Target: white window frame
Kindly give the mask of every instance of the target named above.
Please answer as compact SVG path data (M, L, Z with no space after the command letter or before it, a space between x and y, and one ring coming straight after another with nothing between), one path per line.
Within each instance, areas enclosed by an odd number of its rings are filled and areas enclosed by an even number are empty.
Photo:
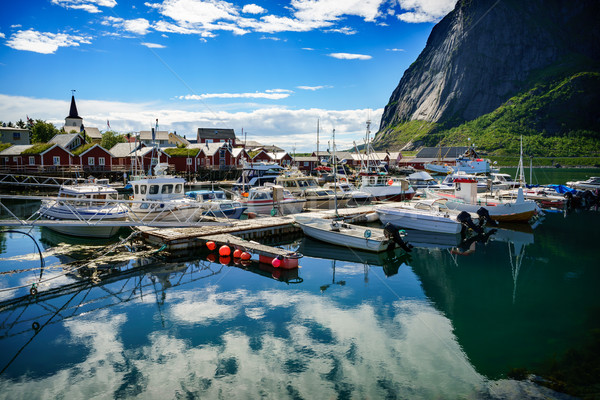
M103 166L107 165L105 163L105 157L98 157L98 164L99 166Z
M188 157L186 160L186 165L191 166L192 164L192 158Z
M56 166L60 165L60 156L53 156L53 165Z
M35 165L35 156L29 156L29 165Z
M87 162L88 165L90 166L94 166L95 164L95 158L93 157L88 157Z

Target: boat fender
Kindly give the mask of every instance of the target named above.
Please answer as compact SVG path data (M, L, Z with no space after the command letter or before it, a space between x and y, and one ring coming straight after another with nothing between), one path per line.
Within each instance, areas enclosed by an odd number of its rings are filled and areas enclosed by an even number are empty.
M387 184L391 186L393 184L393 180L391 179L389 179L387 183L389 183Z
M490 215L488 210L486 208L482 207L476 211L479 217L480 221L480 226L484 223L488 224L492 226L498 226L498 225L497 221L493 220Z
M478 234L479 234L483 233L483 229L482 227L475 224L472 219L470 214L465 211L461 211L456 218L457 221L462 224L464 228L469 228L471 229ZM481 218L480 221L481 223Z
M402 238L398 229L388 222L384 227L384 236L389 239L391 238L397 244L406 252L411 252L414 246L409 243L405 242Z

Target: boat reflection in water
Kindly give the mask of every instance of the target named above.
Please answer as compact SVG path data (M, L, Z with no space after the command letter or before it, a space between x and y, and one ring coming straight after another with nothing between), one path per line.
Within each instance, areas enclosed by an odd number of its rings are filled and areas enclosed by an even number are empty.
M342 246L336 246L306 237L300 243L297 251L308 257L350 262L358 264L366 264L372 266L381 266L386 276L392 276L397 274L400 266L410 261L410 255L405 252L399 247L392 250L378 253L368 252Z

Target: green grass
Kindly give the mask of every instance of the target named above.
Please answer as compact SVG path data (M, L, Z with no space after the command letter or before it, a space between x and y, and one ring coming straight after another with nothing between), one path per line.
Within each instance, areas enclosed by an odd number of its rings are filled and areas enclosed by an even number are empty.
M164 152L173 157L193 157L197 156L200 150L201 149L187 148L181 148L177 147L175 148L169 148L163 149Z
M47 150L51 147L55 145L51 143L36 143L38 144L34 144L31 148L25 150L20 154L27 155L34 155L39 154Z

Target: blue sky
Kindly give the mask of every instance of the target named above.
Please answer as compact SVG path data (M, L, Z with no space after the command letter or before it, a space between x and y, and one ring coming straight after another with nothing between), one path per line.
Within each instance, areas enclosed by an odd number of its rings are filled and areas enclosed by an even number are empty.
M86 125L105 130L109 120L111 129L123 133L149 129L159 118L159 129L173 131L191 138L199 127L233 128L239 137L244 129L249 139L302 152L315 150L317 118L321 127L321 144L336 128L336 141L342 149L363 141L366 119L372 119L372 132L377 131L383 109L406 69L423 49L433 26L454 7L453 0L276 0L272 1L170 0L140 1L106 0L29 0L2 2L0 28L0 120L13 122L26 117L44 119L61 127L68 112L71 92L74 88L79 112Z

